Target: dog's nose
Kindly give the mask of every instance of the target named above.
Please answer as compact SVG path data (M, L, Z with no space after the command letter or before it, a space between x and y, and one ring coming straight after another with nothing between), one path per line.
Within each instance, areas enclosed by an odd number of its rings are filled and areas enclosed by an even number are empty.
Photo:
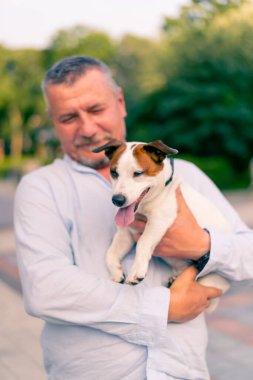
M121 194L115 194L117 195L113 195L112 200L113 204L118 207L122 207L126 202L126 200L127 200L125 196Z

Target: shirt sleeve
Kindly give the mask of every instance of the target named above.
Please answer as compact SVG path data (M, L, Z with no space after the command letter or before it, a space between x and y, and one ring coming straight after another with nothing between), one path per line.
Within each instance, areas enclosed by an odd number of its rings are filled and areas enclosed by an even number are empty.
M201 276L214 271L219 273L230 280L235 281L241 281L253 285L253 230L248 227L242 220L221 192L211 180L200 170L196 167L194 167L193 186L199 191L213 202L219 209L224 216L229 222L232 227L230 233L223 233L205 226L209 231L211 239L211 243L210 258L207 264L201 272Z
M24 296L26 310L30 314L52 323L86 325L120 337L129 342L149 346L165 339L170 295L169 290L161 286L150 288L142 286L135 287L127 285L116 284L109 279L100 278L94 274L87 273L77 266L74 262L71 244L71 230L65 221L61 218L51 193L43 183L35 182L25 177L19 185L16 193L14 214L18 262Z

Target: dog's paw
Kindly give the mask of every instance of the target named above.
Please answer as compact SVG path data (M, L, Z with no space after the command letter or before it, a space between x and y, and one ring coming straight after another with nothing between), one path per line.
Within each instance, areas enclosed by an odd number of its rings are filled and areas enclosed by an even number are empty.
M126 284L131 285L138 285L142 280L143 282L144 277L142 278L140 278L135 276L133 277L128 277L126 281Z
M111 278L114 282L121 283L123 284L125 280L125 275L121 267L116 268L118 269L114 269L114 271L111 271Z
M126 279L126 283L132 285L136 285L140 283L145 278L147 271L147 266L141 265L143 266L140 266L134 265Z
M167 287L170 288L176 279L178 277L176 275L174 276L175 275L171 276L168 280Z
M106 265L108 269L111 276L111 279L115 282L120 283L124 283L125 277L121 264L117 257L115 257L114 251L110 250L107 252L106 259Z
M123 272L121 275L116 276L112 277L112 281L119 283L124 284L125 280L125 276Z

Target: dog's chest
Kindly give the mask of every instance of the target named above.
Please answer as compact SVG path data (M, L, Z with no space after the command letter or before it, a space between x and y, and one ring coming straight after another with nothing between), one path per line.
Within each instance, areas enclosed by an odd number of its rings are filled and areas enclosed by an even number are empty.
M176 198L175 191L170 191L166 188L156 197L145 202L145 201L140 204L137 212L142 214L146 216L149 220L152 219L156 225L162 224L165 225L169 225L171 223L171 219L174 219L176 217L177 209L177 203Z

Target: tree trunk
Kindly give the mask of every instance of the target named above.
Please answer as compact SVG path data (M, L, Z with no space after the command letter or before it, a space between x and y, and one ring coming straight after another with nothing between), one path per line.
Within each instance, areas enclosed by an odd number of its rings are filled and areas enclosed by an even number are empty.
M21 159L23 146L23 138L22 123L23 121L21 113L17 106L11 106L9 112L9 116L11 132L11 146L10 148L11 152L11 156L13 160L17 161Z

